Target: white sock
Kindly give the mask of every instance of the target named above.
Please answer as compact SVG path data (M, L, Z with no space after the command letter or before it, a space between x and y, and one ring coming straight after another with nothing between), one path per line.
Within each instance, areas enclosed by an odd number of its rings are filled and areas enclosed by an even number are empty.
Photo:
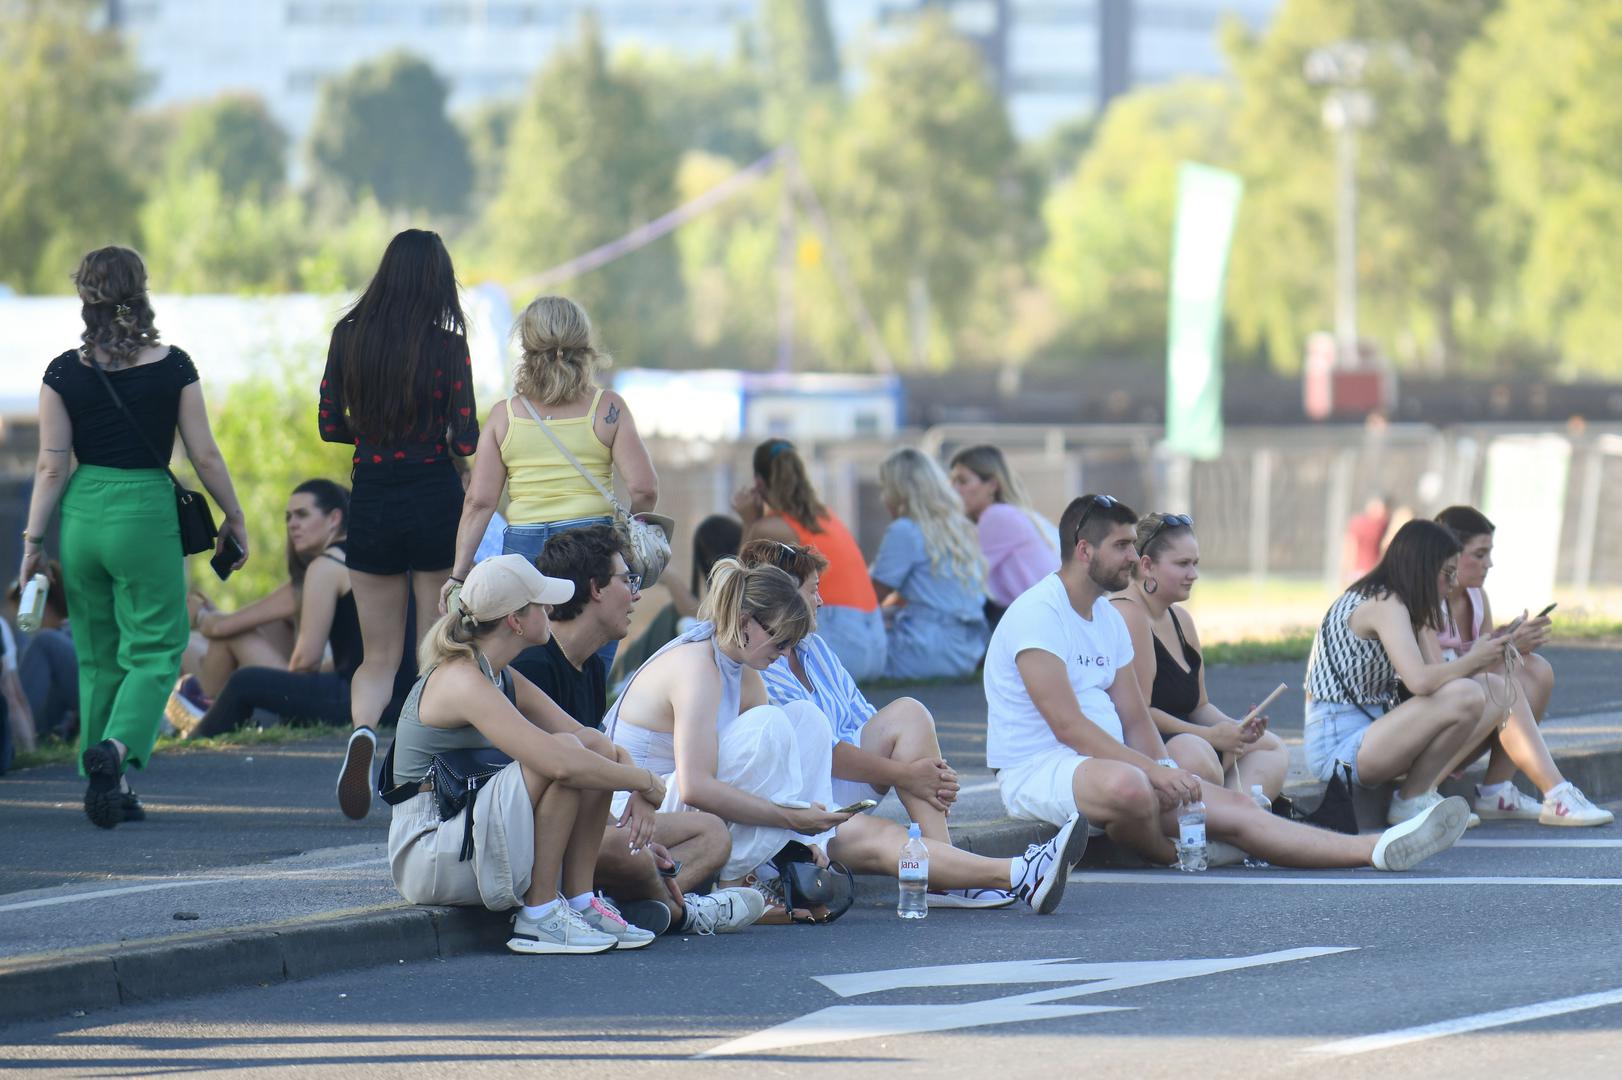
M1476 785L1479 796L1484 798L1512 794L1514 787L1513 780L1489 785Z
M594 897L594 892L588 892L567 898L570 908L578 912L585 911L590 907Z
M539 920L547 917L557 908L560 901L555 899L546 903L534 906L524 905L522 909L525 918L532 920Z
M1027 867L1026 859L1022 856L1017 856L1010 859L1009 884L1010 889L1017 888L1022 879Z
M1545 799L1554 799L1572 787L1571 781L1563 781L1543 794Z

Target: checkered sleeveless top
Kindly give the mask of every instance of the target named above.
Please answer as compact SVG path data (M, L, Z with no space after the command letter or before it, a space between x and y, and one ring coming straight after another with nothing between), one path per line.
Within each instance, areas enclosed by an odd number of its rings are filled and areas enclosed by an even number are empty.
M1370 598L1348 591L1332 604L1315 636L1308 662L1305 691L1313 700L1390 708L1396 706L1398 677L1381 641L1359 638L1349 627L1351 615Z

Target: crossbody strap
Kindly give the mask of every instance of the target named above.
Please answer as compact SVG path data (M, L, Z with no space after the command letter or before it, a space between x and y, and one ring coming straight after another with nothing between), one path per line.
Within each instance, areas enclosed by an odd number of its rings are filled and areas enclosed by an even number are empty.
M527 398L521 395L514 395L547 437L571 465L591 484L594 489L606 499L620 517L630 517L629 513L619 502L612 492L604 487L567 448L538 414Z
M137 420L117 393L105 371L92 357L89 366L95 371L110 397L128 421L140 441L146 448L166 474L179 494L187 494L187 490L178 480L168 466L168 458L160 454L141 429Z

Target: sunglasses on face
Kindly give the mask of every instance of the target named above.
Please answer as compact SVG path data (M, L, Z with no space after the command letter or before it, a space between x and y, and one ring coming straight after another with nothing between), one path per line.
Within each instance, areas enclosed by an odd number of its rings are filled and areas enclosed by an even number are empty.
M1092 512L1099 507L1109 508L1119 505L1119 501L1112 496L1101 494L1088 497L1089 503L1078 522L1075 529L1072 542L1072 549L1080 541L1082 531Z
M641 574L635 572L627 571L609 575L611 579L623 577L631 591L635 592L639 591L643 578Z
M1193 527L1193 518L1186 514L1172 514L1163 516L1161 520L1138 549L1140 556L1144 554L1147 549L1160 534L1170 528L1186 526Z

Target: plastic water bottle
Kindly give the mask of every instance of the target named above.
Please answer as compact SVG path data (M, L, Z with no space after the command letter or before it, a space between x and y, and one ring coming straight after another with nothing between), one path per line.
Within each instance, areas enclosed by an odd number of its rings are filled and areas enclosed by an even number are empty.
M49 579L42 573L37 573L31 577L23 588L19 600L19 609L16 621L18 629L25 633L31 633L37 630L42 623L49 589Z
M1271 802L1267 797L1262 786L1258 784L1251 786L1250 793L1253 800L1263 812L1271 813ZM1270 865L1262 858L1247 853L1242 865L1248 868L1265 868Z
M1179 834L1177 846L1178 864L1179 869L1186 872L1200 872L1208 868L1206 832L1207 813L1204 803L1197 799L1180 807L1178 814Z
M899 896L897 912L902 919L923 919L928 915L927 898L929 871L929 855L918 824L911 823L908 830L908 840L901 851L898 864Z

